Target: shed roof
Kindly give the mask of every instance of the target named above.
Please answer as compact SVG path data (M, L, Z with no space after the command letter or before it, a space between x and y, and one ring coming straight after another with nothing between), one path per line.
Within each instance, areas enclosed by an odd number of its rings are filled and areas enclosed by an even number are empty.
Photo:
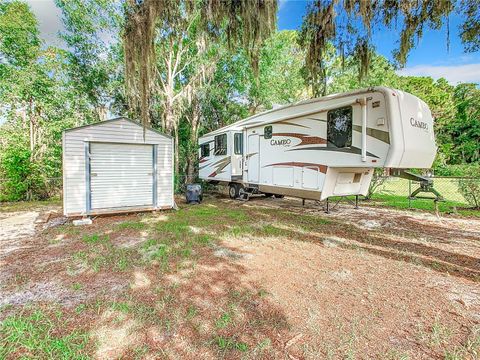
M73 128L63 130L65 131L63 132L69 132L88 127L93 127L95 126L104 124L108 122L113 122L117 121L124 120L128 121L142 128L143 128L142 124L139 123L129 118L121 116L122 117L118 117L98 122L84 125ZM145 129L154 132L159 135L172 139L172 136L163 133L149 126L145 126Z

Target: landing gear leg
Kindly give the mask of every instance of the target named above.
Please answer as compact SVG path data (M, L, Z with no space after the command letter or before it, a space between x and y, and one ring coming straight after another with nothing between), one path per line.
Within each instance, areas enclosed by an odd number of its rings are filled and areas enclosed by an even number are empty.
M250 196L250 195L245 189L243 185L239 185L238 192L238 196L240 200L248 201Z
M326 206L325 213L328 214L329 214L329 198L327 198L326 201Z
M358 209L359 208L358 203L358 197L359 199L358 195L355 195L355 209Z

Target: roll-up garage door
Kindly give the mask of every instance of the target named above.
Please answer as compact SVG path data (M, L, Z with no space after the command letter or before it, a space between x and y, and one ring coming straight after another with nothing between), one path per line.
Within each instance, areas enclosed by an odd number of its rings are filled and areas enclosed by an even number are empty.
M103 143L90 143L90 175L91 209L119 208L137 206L143 206L147 207L153 205L153 152L152 145L115 144Z

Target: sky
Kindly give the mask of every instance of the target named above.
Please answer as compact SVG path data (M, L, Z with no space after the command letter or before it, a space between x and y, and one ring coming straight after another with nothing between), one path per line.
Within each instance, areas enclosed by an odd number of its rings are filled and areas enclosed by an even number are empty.
M461 82L473 82L480 83L480 52L474 53L464 53L462 45L458 36L458 26L462 19L457 14L450 17L450 48L447 52L446 41L446 30L427 30L422 38L409 55L405 68L397 72L404 75L429 76L436 78L445 77L452 85ZM27 0L38 19L42 38L49 44L59 46L64 46L62 40L58 38L57 33L62 30L61 13L52 0ZM279 0L278 30L290 30L299 29L305 12L306 2L302 0ZM379 53L391 60L392 56L392 50L396 49L398 38L398 31L392 30L386 30L374 34L373 41Z

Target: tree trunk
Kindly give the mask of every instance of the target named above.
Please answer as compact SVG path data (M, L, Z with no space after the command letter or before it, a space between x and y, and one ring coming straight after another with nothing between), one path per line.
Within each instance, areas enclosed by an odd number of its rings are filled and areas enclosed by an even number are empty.
M179 142L178 125L176 121L174 112L173 107L168 100L165 103L165 110L164 108L165 113L164 120L165 126L164 131L168 134L173 136L174 138L175 149L174 150L174 163L175 175L179 176Z
M29 118L29 132L30 152L30 160L33 161L35 145L35 120L33 100L31 99L30 98L29 108L30 106L29 113L30 111Z
M100 122L106 120L108 108L104 105L100 105L95 108L95 109L97 116Z
M180 173L179 170L179 139L178 128L179 127L175 126L174 133L174 138L175 146L174 155L175 173L178 177Z
M186 183L193 182L196 178L196 171L195 171L197 159L197 149L198 137L200 118L200 112L198 107L195 102L192 106L192 112L190 120L191 129L190 130L190 143L189 152L186 159L187 163L186 176L187 176Z

